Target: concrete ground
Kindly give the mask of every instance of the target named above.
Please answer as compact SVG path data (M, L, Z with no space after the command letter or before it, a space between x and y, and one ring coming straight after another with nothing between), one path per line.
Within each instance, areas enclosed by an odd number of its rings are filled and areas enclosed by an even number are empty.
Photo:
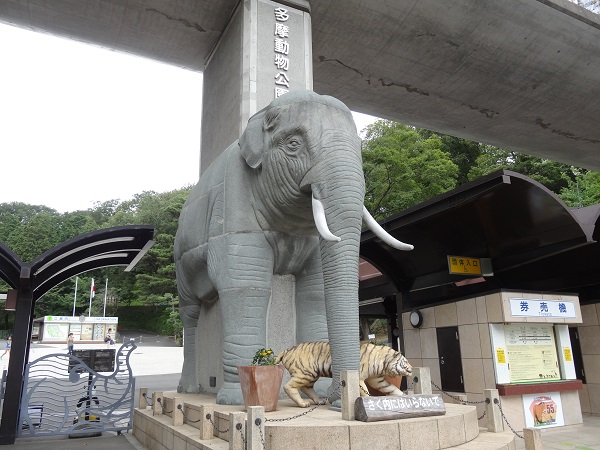
M138 347L133 353L130 360L136 381L136 387L147 387L150 392L157 390L167 391L176 389L183 360L183 349L174 345L172 339L139 332L125 332L124 335L131 338L135 337ZM69 450L73 449L106 450L110 449L139 450L143 448L130 432L119 436L112 432L105 432L101 437L71 439L59 437L51 438L18 438L13 448L20 449ZM542 439L545 449L600 450L600 416L583 415L583 425L542 430ZM33 344L30 361L48 354L66 351L66 345L49 344ZM521 438L515 438L516 449L525 449L525 443ZM84 345L74 348L99 348L103 345ZM7 365L6 357L0 361L0 365ZM4 346L0 342L0 349Z

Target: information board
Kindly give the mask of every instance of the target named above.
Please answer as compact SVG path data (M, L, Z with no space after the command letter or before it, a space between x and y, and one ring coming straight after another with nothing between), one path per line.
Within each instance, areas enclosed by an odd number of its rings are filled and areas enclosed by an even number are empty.
M115 367L115 349L89 349L85 350L73 350L73 356L75 356L82 360L88 367L97 372L113 372ZM77 364L71 359L69 366L69 371Z
M511 383L521 382L561 380L560 375L553 326L548 324L524 324L515 324L505 325L505 338Z

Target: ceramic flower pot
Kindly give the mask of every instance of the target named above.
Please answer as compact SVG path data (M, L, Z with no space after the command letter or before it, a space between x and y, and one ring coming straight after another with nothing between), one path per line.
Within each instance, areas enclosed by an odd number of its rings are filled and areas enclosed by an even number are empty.
M238 366L238 372L245 406L263 406L266 412L276 410L281 386L284 369L283 365L272 365L268 366Z
M400 389L400 387L402 380L403 376L391 377L387 377L386 375L385 379L391 384L395 386ZM385 394L384 394L378 390L369 386L368 385L368 389L371 396L385 396Z

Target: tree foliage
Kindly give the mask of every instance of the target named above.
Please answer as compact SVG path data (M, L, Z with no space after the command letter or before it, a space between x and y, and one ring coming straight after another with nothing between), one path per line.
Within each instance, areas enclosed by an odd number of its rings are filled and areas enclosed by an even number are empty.
M482 152L476 160L476 164L470 171L468 175L470 181L486 175L500 169L506 169L514 171L527 176L539 182L549 189L559 195L562 189L567 187L569 182L575 180L575 175L582 170L565 164L545 159L491 146L482 146Z
M396 213L455 187L458 174L458 168L449 155L441 150L442 141L436 134L424 138L416 129L399 123L384 120L380 120L367 127L362 153L366 187L365 205L374 218L378 220Z
M576 174L575 180L569 180L567 186L562 189L560 195L561 199L568 205L574 207L583 207L595 204L600 203L600 172L596 172L588 171L588 172Z
M105 268L78 275L76 314L88 314L91 282L95 277L96 294L92 302L92 315L103 315L106 279L110 280L106 294L108 315L114 315L118 309L119 303L127 305L164 305L177 303L177 293L173 255L173 246L179 213L192 187L188 186L178 190L162 193L144 192L127 201L110 200L95 204L92 209L61 214L51 208L21 203L0 203L0 241L9 247L24 261L30 261L62 242L88 232L108 227L126 225L152 225L155 229L155 244L138 264L132 272L124 272L122 268ZM36 302L36 315L72 315L75 292L75 277L50 290ZM0 291L9 287L0 283Z

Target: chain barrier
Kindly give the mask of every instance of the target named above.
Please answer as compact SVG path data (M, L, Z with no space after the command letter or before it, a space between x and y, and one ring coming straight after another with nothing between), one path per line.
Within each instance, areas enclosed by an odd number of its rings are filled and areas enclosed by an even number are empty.
M147 394L145 392L141 394L145 399L148 406L153 406L153 402L147 398Z
M181 412L183 416L185 421L188 423L197 423L201 421L202 420L201 418L197 420L192 420L188 418L184 411L183 405L179 404L178 403L177 407Z
M235 427L240 433L243 444L243 448L246 448L246 437L244 433L244 431L242 431L243 426L241 423L237 423Z
M213 427L219 434L222 433L227 433L229 432L229 428L228 428L225 430L220 430L217 426L213 421L212 419L212 415L209 413L207 414L206 415L206 419L209 420Z
M172 413L173 411L174 410L168 411L165 410L165 406L162 402L162 400L159 396L157 399L157 402L161 405L162 411L163 413L168 414Z
M464 400L461 398L457 396L452 395L442 390L441 386L440 388L432 379L431 383L434 387L445 395L461 403L466 404L470 404L474 405L479 404L486 403L485 399L481 401L472 401Z
M514 435L524 440L524 436L518 434L508 421L504 413L503 412L502 408L498 399L494 399L494 402L498 407L500 411L502 418Z
M484 409L484 411L482 415L478 417L477 421L478 420L479 421L483 419L486 415L487 409Z
M306 415L312 412L321 406L327 404L330 400L330 398L336 394L339 394L340 387L343 387L345 382L343 381L337 384L338 385L326 399L321 401L311 408L297 415L285 418L273 419L265 419L265 422L281 422L293 420Z
M262 446L264 450L266 450L266 446L262 429L260 426L261 424L261 419L257 418L255 422L255 425L258 427L261 441Z

